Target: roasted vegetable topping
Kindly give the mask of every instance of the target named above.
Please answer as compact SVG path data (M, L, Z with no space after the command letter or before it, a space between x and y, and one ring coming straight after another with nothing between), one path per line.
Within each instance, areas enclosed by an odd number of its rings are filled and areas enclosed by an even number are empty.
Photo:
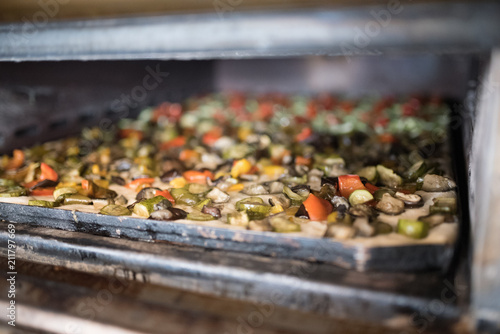
M457 203L453 193L438 194L455 189L455 184L447 175L445 138L448 121L447 108L430 100L413 98L408 102L395 99L353 101L322 96L306 98L302 96L269 95L246 98L242 95L215 94L189 99L183 104L163 104L157 108L144 110L136 120L124 119L117 124L117 130L84 129L80 137L51 142L30 149L16 150L0 158L0 197L32 196L18 201L44 207L54 207L75 204L94 206L89 208L110 215L131 215L166 221L185 219L196 221L216 221L259 231L294 232L320 237L324 235L342 240L397 232L416 238L424 237L430 228L445 222L457 222ZM400 220L397 231L382 221L404 212L404 217L423 216L418 220ZM431 137L439 139L433 153L423 150ZM43 196L52 196L54 201L47 201ZM127 207L128 199L137 201Z

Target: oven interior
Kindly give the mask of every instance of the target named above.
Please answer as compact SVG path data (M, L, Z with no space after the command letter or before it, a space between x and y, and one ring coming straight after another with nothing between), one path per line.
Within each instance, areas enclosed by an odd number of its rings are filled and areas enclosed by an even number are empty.
M464 205L460 235L451 266L443 271L416 273L354 273L318 263L291 275L302 280L312 280L316 285L314 298L325 298L323 302L299 302L306 290L298 288L288 293L278 305L306 312L344 317L360 320L364 316L359 306L364 301L371 313L368 321L395 321L395 314L407 314L409 320L388 327L418 330L428 326L437 330L449 326L465 326L460 317L470 306L470 245L467 171L475 118L475 103L485 69L490 60L490 54L396 54L386 56L330 57L322 56L271 58L174 61L146 60L120 61L0 62L2 77L0 84L1 105L0 140L2 153L9 153L12 149L77 134L83 127L98 126L105 129L124 117L135 117L145 106L153 106L165 101L181 102L189 96L215 92L244 92L260 94L271 92L314 94L326 92L350 98L369 96L441 96L453 106L457 121L451 128L454 145L459 145L453 158L459 177L461 200ZM111 241L77 233L66 240L67 245L46 245L47 232L44 228L25 228L19 230L26 243L33 243L35 250L25 251L25 258L37 263L55 265L100 276L116 276L118 271L132 270L134 278L156 274L155 284L222 296L225 290L207 283L202 270L192 269L182 274L165 271L171 260L200 259L199 251L182 247L157 245L151 247L125 240ZM220 265L221 257L226 267L250 269L259 273L290 274L287 269L291 262L276 260L271 268L265 259L213 251L200 257L209 264ZM456 300L432 321L427 323L422 310L445 289L444 281L463 288ZM73 258L68 249L88 244L116 248L117 242L123 250L117 263L98 251L95 266L89 266L84 259ZM236 286L244 284L241 278L217 280L218 284L232 284L229 295L237 299L261 298L274 289L284 289L283 285L265 281L260 288L252 285L251 294L241 294ZM346 293L360 288L384 294L377 297L347 299L336 294L320 292L324 283L342 287ZM155 267L144 266L137 256L142 254L167 257ZM201 276L201 284L186 284L180 277ZM402 307L390 302L393 295L405 299ZM63 232L49 230L52 236L63 238ZM419 295L424 295L426 302L419 301ZM421 287L411 286L423 280ZM333 306L340 300L342 306ZM30 240L37 235L37 241Z

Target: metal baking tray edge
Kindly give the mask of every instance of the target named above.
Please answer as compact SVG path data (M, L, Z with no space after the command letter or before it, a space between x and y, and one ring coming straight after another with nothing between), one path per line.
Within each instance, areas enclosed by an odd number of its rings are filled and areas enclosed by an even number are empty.
M453 245L415 245L380 247L367 247L360 245L346 245L342 242L329 239L291 236L270 232L261 232L245 230L236 230L217 227L193 225L164 221L158 221L139 218L109 216L105 215L8 203L0 203L0 218L7 221L63 230L81 232L104 236L154 242L166 242L184 245L249 253L267 256L298 259L310 261L332 263L341 267L361 271L375 270L388 271L412 271L434 269L447 269L453 256L454 249Z

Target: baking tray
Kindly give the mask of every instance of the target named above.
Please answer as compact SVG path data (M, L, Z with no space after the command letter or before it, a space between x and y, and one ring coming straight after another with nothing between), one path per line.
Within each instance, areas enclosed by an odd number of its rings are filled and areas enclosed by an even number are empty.
M390 246L369 246L348 244L333 239L296 236L278 233L246 230L239 230L217 227L196 225L131 217L120 217L89 213L0 202L0 220L71 231L88 233L103 236L151 242L164 242L182 245L248 253L272 257L299 259L308 261L332 263L341 267L361 271L415 271L437 269L447 271L456 257L457 249L467 243L467 236L469 231L467 189L464 152L460 128L454 128L450 126L449 135L452 174L457 184L458 218L458 236L454 244L421 244ZM458 111L451 105L452 115Z
M224 228L195 225L130 217L120 217L97 214L8 203L0 203L0 218L8 221L65 230L89 233L97 235L146 241L167 242L216 249L221 249L269 256L291 258L332 263L342 267L361 271L370 270L418 270L445 267L450 262L453 252L453 245L414 245L391 247L369 247L345 245L341 242L323 238L296 237L272 232L260 232L248 230L235 230Z

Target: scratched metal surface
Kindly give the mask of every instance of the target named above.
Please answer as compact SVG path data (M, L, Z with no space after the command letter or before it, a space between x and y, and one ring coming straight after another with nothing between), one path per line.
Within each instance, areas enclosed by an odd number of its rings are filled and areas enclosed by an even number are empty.
M327 334L398 334L404 328L410 333L416 333L424 325L413 325L409 319L403 317L398 325L367 321L357 321L295 310L277 305L247 302L224 298L217 298L210 296L127 279L110 277L85 273L57 266L18 261L18 294L16 298L19 312L16 327L23 330L8 333L41 333L66 333L93 334L102 332L113 333L174 333L205 334L221 333L226 334L256 333L263 334L297 334L302 333ZM453 329L461 326L461 322L443 322L439 320L425 324L425 333L451 333ZM7 283L2 280L0 284L1 290L7 288ZM6 260L0 257L0 266L6 266ZM0 298L0 305L5 304L4 300ZM0 326L6 324L3 320Z
M165 244L151 244L84 234L16 224L16 255L18 276L21 282L20 301L39 307L46 306L78 316L78 305L112 285L121 284L127 287L123 292L129 300L125 302L121 291L112 297L124 303L123 314L129 315L143 305L147 310L161 306L185 308L196 314L211 312L215 315L233 319L238 317L241 305L271 305L281 315L268 321L286 332L294 333L293 328L299 332L320 333L364 332L371 327L374 331L383 324L390 327L385 330L406 330L411 333L421 330L445 333L461 323L462 308L460 300L467 296L467 286L457 281L456 274L444 275L439 272L405 273L361 273L343 269L331 265L284 259L279 259L222 251L208 251L203 249ZM128 327L139 326L121 318L113 311L107 310L94 316L107 321L117 321ZM432 302L441 299L444 293L448 302L442 304L439 314L431 314L432 321L424 320ZM5 257L7 252L6 223L0 223L0 257ZM37 268L56 267L43 275L57 282L48 284L37 278L43 271ZM67 285L80 285L75 293L69 294ZM351 323L351 331L346 331L345 323ZM221 305L232 304L237 306L225 309ZM64 271L73 273L65 279ZM196 302L191 305L181 298ZM312 326L310 331L305 331L304 326ZM299 321L302 313L304 324ZM95 289L89 295L88 288ZM151 315L158 320L154 311ZM31 262L26 267L21 264Z
M414 270L447 268L453 254L453 245L415 245L392 247L370 247L348 246L341 242L327 239L288 236L284 234L243 230L233 230L224 228L183 224L174 222L152 220L139 218L110 216L98 214L47 208L8 203L0 203L0 219L36 226L88 233L103 236L153 242L164 241L213 249L219 249L277 257L292 258L333 263L342 267L359 270Z

